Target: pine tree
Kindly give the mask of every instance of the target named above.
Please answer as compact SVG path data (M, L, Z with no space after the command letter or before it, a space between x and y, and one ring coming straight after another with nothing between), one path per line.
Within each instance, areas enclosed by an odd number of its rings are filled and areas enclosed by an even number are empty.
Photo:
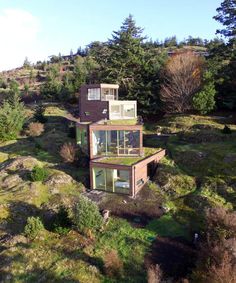
M106 71L108 80L112 82L116 82L120 84L122 88L126 91L126 95L129 97L132 87L137 80L141 70L143 61L144 50L142 47L142 43L144 39L142 36L143 28L137 27L133 18L131 14L129 17L125 19L119 31L114 31L112 37L109 41L109 46L111 50L111 54L108 59L107 66L108 67Z
M224 29L218 30L217 31L218 34L221 34L225 36L226 37L233 38L231 37L236 37L236 1L234 0L224 0L219 8L217 8L218 15L214 16L213 18L224 25L225 27Z
M215 97L216 93L215 86L212 75L209 71L204 74L204 78L203 87L201 91L196 94L195 95L193 98L193 108L202 114L206 114L213 110L215 106Z
M0 109L0 140L3 141L9 140L16 139L19 133L22 129L25 119L26 115L25 114L25 108L23 104L20 100L19 94L17 89L14 90L15 85L12 90L11 88L10 96L8 100L4 100L2 105Z

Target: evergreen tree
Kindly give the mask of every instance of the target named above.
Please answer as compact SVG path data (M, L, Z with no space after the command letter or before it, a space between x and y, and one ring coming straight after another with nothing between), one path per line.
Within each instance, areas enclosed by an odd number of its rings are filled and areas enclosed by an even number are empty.
M74 87L75 91L78 91L82 84L86 83L87 71L84 61L85 63L85 59L83 57L79 56L77 56L74 65L73 75L74 77Z
M56 100L60 98L62 87L62 83L60 79L59 69L59 65L58 65L55 64L50 67L46 77L46 81L45 84L42 85L40 89L40 93L46 98Z
M221 45L221 49L217 48L214 55L219 57L219 50L222 64L221 62L221 67L216 75L220 78L217 88L219 94L217 100L219 107L231 109L236 109L236 0L224 0L219 8L217 8L218 15L215 16L214 19L223 24L224 28L216 32L224 36L229 39L228 43L225 46Z
M217 33L224 35L226 37L232 38L233 36L235 39L236 35L236 1L234 0L224 0L219 8L217 8L218 15L214 16L214 19L221 23L226 27L220 30L217 30Z
M64 100L70 100L73 96L75 92L73 81L73 76L70 72L66 72L64 76L63 75L62 84L62 88L60 98Z
M112 37L108 42L108 51L103 59L107 60L105 64L101 63L100 65L102 74L101 79L106 82L111 83L118 83L120 86L119 93L121 98L137 100L139 113L145 115L152 113L152 115L158 110L159 100L159 71L166 58L167 55L157 50L155 45L146 45L144 42L145 37L142 35L143 29L137 26L132 16L130 14L129 17L125 19L119 30L113 32ZM105 44L102 49L103 50L107 49ZM101 48L101 44L96 46L97 48Z
M205 71L203 82L203 87L201 91L196 94L195 95L193 98L193 108L202 114L206 114L213 110L215 106L215 98L216 92L214 82L212 75L208 70L206 73Z
M112 37L109 41L109 47L111 51L111 55L108 59L106 73L107 80L110 82L116 82L121 85L121 89L125 90L127 97L132 96L132 88L140 75L140 72L142 68L143 59L144 51L142 44L144 38L142 35L143 28L137 27L133 18L130 14L129 17L125 19L119 31L114 31Z
M47 121L47 119L44 114L45 112L45 108L42 104L41 102L37 107L35 111L34 118L37 122L44 123L48 122Z
M0 109L0 140L3 141L14 139L16 139L19 133L22 129L25 119L26 115L25 114L25 108L22 102L20 102L19 92L13 88L14 89L11 89L10 95L8 100L4 100L2 105Z

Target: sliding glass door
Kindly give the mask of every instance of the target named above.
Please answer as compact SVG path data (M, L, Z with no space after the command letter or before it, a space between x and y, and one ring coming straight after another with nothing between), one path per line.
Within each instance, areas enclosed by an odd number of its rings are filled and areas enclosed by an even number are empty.
M135 131L114 130L110 131L93 131L93 155L96 156L112 156L133 155L139 155L140 153L140 131Z
M93 185L94 189L103 190L109 192L113 192L125 194L129 194L130 192L130 172L126 170L121 170L105 168L93 168Z

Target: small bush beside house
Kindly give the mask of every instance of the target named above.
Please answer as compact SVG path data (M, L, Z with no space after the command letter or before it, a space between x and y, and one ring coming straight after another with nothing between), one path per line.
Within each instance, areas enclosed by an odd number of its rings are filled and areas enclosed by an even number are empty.
M102 226L103 222L103 219L100 213L97 205L86 197L81 196L78 203L77 204L74 209L73 220L73 221L75 225L79 232L86 233L89 231L99 230Z

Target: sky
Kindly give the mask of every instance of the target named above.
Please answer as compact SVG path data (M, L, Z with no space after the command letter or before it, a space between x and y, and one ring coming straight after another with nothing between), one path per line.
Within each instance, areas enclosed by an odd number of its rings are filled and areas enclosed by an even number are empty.
M215 30L221 26L212 18L216 13L216 9L223 0L103 0L12 0L0 0L0 70L7 70L13 68L22 66L25 57L28 57L29 61L33 63L40 60L47 60L49 55L58 55L59 51L63 55L69 54L71 49L75 53L80 45L84 47L93 41L105 41L111 37L113 31L117 31L126 17L130 14L133 15L137 25L144 28L144 34L153 40L163 40L167 37L176 35L178 40L182 40L190 35L196 37L211 39L215 37Z

